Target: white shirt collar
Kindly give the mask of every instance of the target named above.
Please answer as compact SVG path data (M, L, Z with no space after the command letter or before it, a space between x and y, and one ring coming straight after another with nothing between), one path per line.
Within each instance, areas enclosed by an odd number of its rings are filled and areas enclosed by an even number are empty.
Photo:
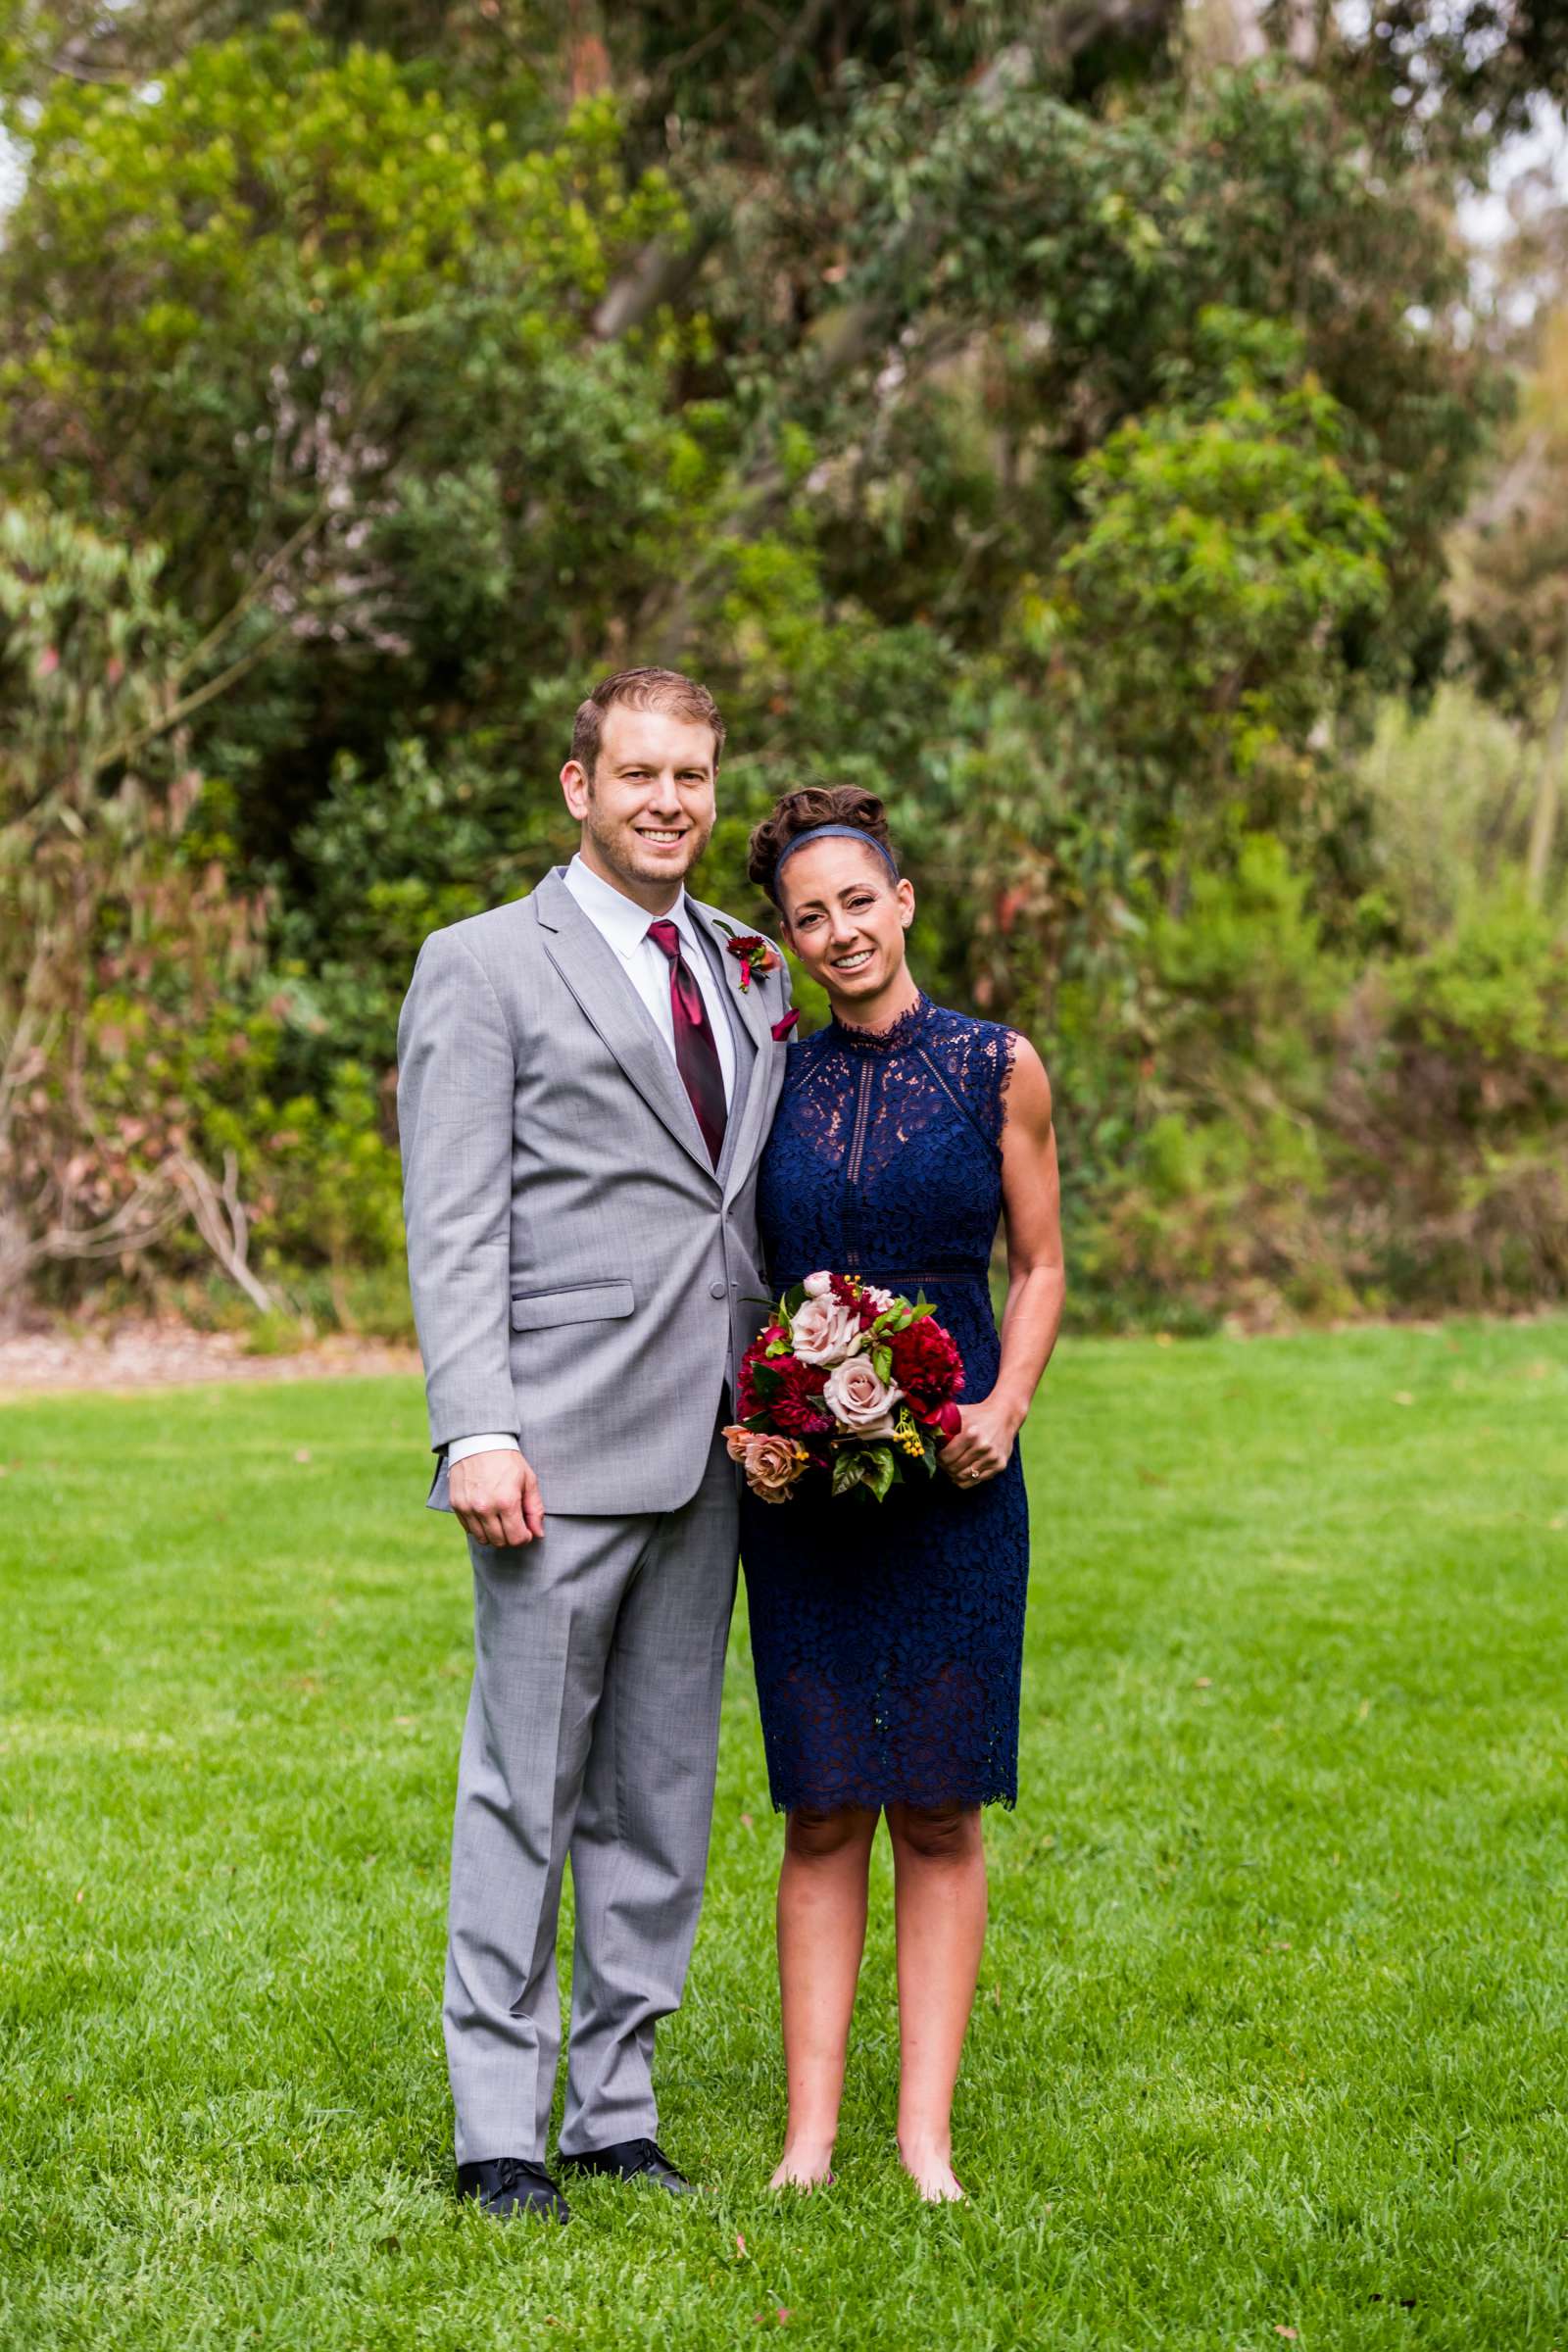
M700 938L691 905L683 889L663 917L656 917L590 869L579 855L574 855L565 870L564 879L576 902L618 955L627 960L646 939L651 921L666 918L675 922L685 947L697 952Z

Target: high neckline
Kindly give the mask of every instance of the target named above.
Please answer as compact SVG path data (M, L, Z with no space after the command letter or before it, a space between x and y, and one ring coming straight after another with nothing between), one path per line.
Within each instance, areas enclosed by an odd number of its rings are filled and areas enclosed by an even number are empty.
M934 1007L923 991L917 994L915 1002L884 1028L858 1027L840 1021L836 1014L832 1018L832 1029L837 1042L853 1051L883 1054L897 1053L912 1045L923 1031Z

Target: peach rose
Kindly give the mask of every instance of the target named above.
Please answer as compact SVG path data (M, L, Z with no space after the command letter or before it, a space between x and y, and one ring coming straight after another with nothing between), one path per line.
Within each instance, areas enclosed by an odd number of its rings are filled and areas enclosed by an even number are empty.
M894 1409L904 1396L898 1385L881 1379L866 1356L856 1356L838 1363L826 1378L822 1399L842 1427L858 1437L888 1436L894 1433Z
M860 1345L860 1327L857 1312L830 1295L810 1295L792 1317L791 1342L794 1353L803 1362L814 1365L838 1365Z
M781 1503L789 1499L791 1491L807 1466L809 1457L805 1448L787 1437L762 1433L747 1433L749 1442L745 1457L745 1473L749 1484L759 1499L771 1503Z

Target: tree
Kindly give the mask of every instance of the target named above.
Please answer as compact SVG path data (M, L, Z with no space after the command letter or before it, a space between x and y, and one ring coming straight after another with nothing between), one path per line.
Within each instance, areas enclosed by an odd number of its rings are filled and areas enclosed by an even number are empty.
M1499 472L1472 507L1455 540L1455 608L1463 623L1469 658L1486 691L1519 722L1534 749L1535 784L1525 865L1531 898L1542 900L1557 848L1564 763L1568 756L1568 315L1558 311L1544 325L1537 364L1524 380L1517 416L1501 448Z
M258 1306L271 1301L248 1263L248 1215L237 1189L237 1155L229 1150L216 1178L206 1162L203 1109L233 1094L232 1073L252 1053L243 1008L246 983L261 965L261 913L185 836L201 789L170 714L179 707L179 621L158 598L158 552L119 549L59 517L16 506L0 514L0 688L8 749L0 768L0 1297L12 1309L36 1268L105 1259L127 1265L186 1219Z

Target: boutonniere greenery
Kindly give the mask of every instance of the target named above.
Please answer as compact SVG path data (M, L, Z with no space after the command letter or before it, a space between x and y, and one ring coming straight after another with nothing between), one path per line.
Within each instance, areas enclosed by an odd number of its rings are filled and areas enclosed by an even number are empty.
M776 969L780 960L778 951L760 935L737 933L721 922L718 927L724 931L727 953L736 958L740 965L740 985L743 992L749 990L754 973L764 975Z

